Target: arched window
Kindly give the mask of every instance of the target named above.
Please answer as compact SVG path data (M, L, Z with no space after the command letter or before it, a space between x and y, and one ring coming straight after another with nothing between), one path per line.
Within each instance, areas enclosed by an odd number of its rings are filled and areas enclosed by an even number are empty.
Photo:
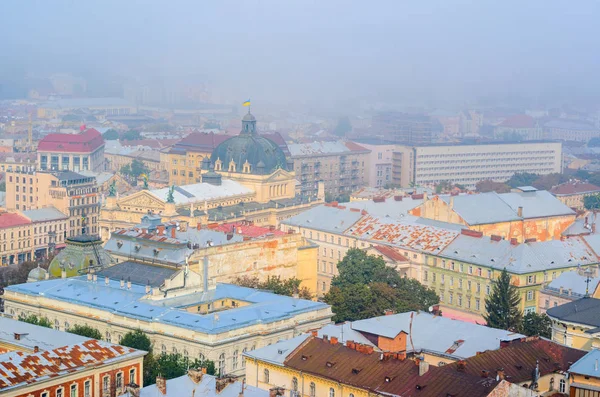
M64 323L64 327L65 331L68 331L70 326L68 322L66 320Z
M297 392L298 390L298 379L295 377L293 377L292 382L291 389L293 392Z
M162 354L166 354L167 350L166 345L163 344L161 347L161 352Z
M221 353L219 357L218 363L219 375L222 376L225 374L225 353Z
M551 378L549 384L549 391L553 391L554 389L554 385L555 379L553 378Z
M59 330L60 328L60 323L58 319L55 319L54 323L55 329ZM11 314L14 315L14 312L11 308Z
M350 392L349 397L354 397L354 395L355 394L351 393Z
M245 368L246 364L244 355L247 351L247 349L245 346L242 351L242 352L241 364L242 368Z
M335 397L335 390L332 388L330 388L329 391L329 397Z
M200 352L198 356L199 357L199 361L203 362L205 360L205 356Z
M232 357L232 370L236 370L238 365L238 350L235 350Z
M107 342L111 342L111 336L110 332L106 331L105 335L105 339Z
M562 393L566 393L566 380L564 379L560 379L559 384L559 392Z
M184 358L186 361L189 360L189 353L186 348L185 350L184 348L183 353Z
M310 389L309 393L310 397L316 397L316 386L314 382L311 382L310 385Z
M177 348L174 346L173 345L172 352L172 353L176 355L178 352Z
M269 383L269 371L270 370L266 369L264 371L264 383Z

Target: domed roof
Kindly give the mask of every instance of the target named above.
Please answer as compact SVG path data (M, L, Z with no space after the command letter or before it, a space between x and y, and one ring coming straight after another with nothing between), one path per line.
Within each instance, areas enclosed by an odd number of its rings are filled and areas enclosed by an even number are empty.
M259 173L264 174L269 174L280 168L288 171L288 166L285 154L282 150L275 142L256 133L256 120L252 114L248 113L244 117L242 121L242 130L240 135L231 138L223 142L216 147L210 157L212 162L221 161L221 171L227 171L232 160L236 163L236 172L241 173L246 162L250 163L250 173L255 174Z
M47 272L46 270L38 266L38 267L32 269L29 273L27 278L29 282L36 281L40 281L45 279Z

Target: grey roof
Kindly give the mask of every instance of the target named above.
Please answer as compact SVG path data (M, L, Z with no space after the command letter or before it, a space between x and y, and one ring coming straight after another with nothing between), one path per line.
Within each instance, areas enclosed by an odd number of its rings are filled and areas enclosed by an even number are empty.
M291 353L299 346L311 336L308 332L307 334L302 334L291 339L277 342L277 343L244 353L244 356L254 358L277 365L282 365L289 354Z
M597 253L600 255L600 234L594 234L592 235L582 236L583 240Z
M304 227L328 232L341 234L359 220L363 216L360 211L354 212L347 209L340 209L323 205L319 205L288 219L281 221L282 224L300 227Z
M60 172L56 172L56 174L57 178L61 181L67 181L69 182L76 181L93 178L95 177L91 177L87 176L71 171L58 171Z
M600 299L586 297L581 299L548 309L546 312L549 316L559 320L577 324L582 324L595 327L600 327Z
M323 155L346 154L353 152L360 151L369 152L369 150L365 148L362 150L353 150L348 147L344 141L316 141L311 143L305 143L289 144L288 147L292 157ZM361 147L357 143L356 146Z
M492 192L470 195L453 196L453 209L470 225L484 224L513 221L523 219L546 217L562 215L575 215L575 212L547 191L534 190L534 191L504 193L500 194ZM450 202L452 196L440 196L446 203ZM523 208L522 218L518 214L519 206Z
M599 364L600 358L600 350L596 349L593 349L583 357L574 363L569 369L569 373L572 373L600 378L600 368Z
M207 183L200 183L178 186L173 195L176 205L191 203L203 203L204 201L241 195L247 195L253 193L252 190L233 180L223 179L222 184L218 186ZM169 189L168 187L149 191L165 202Z
M216 391L216 377L211 375L203 375L202 380L197 384L193 382L187 374L166 381L166 394L162 394L158 389L156 384L144 387L140 391L139 397L180 397L184 396L203 397L240 397L243 386L243 397L269 397L269 390L265 390L245 384L244 382L238 381L230 383L223 389L219 392ZM121 397L130 396L129 392L119 396Z
M23 214L33 222L43 222L62 219L67 219L67 216L60 211L54 207L46 207L48 208L34 209L30 210L22 211Z
M173 267L149 266L139 263L130 261L126 261L103 269L97 273L97 274L101 282L104 277L114 280L127 280L139 285L149 285L152 287L157 287L162 285L166 279L170 278L175 273L180 269Z
M576 271L569 271L561 274L555 279L550 282L545 288L559 293L561 288L565 291L571 290L571 294L577 297L584 297L586 292L586 284L587 276L580 274ZM600 277L590 278L589 291L593 292L600 281Z
M540 242L525 243L513 245L508 240L493 241L490 237L484 236L479 238L464 235L460 235L443 249L439 256L500 270L505 269L514 274L522 274L540 271L572 267L579 265L589 265L598 263L597 256L585 243L581 238L571 238L563 241L555 240Z
M115 175L115 173L109 172L103 172L83 171L78 172L82 175L89 177L93 177L96 179L96 183L99 185L103 184Z
M599 129L594 126L594 125L578 121L572 120L558 119L554 119L556 120L551 120L545 123L544 126L546 128L551 128L564 129L575 130L598 131Z
M68 345L80 343L84 342L90 338L85 337L61 331L3 317L0 317L0 342L6 342L10 344L17 345L25 349L33 350L36 345L42 350L51 350ZM21 334L20 340L15 340L14 334Z

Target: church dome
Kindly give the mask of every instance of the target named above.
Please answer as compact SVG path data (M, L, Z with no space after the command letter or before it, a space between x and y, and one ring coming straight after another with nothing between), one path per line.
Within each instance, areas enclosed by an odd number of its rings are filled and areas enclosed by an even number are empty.
M38 267L32 269L29 273L27 279L28 282L32 282L44 280L46 277L47 271L44 269L38 266Z
M211 158L213 164L220 160L221 167L215 167L215 170L227 172L230 168L231 161L235 162L235 172L239 173L262 174L269 174L279 168L288 170L288 166L285 154L279 146L271 140L257 134L256 129L256 120L252 114L248 112L242 120L242 130L240 134L225 141L218 145L212 153ZM250 166L249 172L243 169L248 165Z

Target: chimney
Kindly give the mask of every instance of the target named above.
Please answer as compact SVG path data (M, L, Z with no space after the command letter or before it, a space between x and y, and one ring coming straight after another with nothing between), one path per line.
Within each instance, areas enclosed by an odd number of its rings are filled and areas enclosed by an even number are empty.
M426 362L422 356L418 363L419 367L419 376L422 376L428 372L429 368L429 363Z
M316 330L311 330L311 333L312 337L317 337L318 335L318 331Z
M175 239L176 237L176 228L174 225L171 229L171 237Z
M454 205L454 196L451 196L449 202L449 208L452 209L453 209Z
M124 288L125 286L125 282L123 278L121 278L120 283L120 288Z
M352 349L352 350L356 350L356 344L353 340L350 340L346 341L346 347Z
M330 343L333 345L338 344L338 338L333 336L330 339Z
M199 221L197 224L197 230L201 230L201 224Z
M108 287L109 283L109 277L105 277L105 285L107 285Z
M151 289L151 287L149 283L149 279L148 281L145 288L145 293L148 294L150 293Z
M130 288L131 290L131 284L130 277L128 277L127 286L128 291Z
M328 335L323 335L322 337L323 341L329 342Z
M462 360L461 360L457 362L457 371L462 372L464 372L466 368L466 361Z
M66 272L67 271L63 268L61 271L61 278L65 279L67 277Z
M128 384L127 384L125 389L126 391L126 395L130 396L131 397L139 397L140 395L140 386L132 382Z
M159 391L162 395L166 395L167 391L166 379L162 376L157 376L156 381L156 386Z
M36 353L40 352L39 351L39 347L38 346L34 346L33 352ZM597 360L596 363L597 365Z
M572 290L570 287L568 290L568 295L571 296L572 294Z
M523 208L524 207L520 206L519 205L517 213L519 217L521 217L522 219L523 215Z
M200 383L202 379L205 372L206 371L201 368L196 369L191 367L188 371L188 377L196 384Z
M505 379L505 375L504 370L503 368L499 368L497 371L497 375L496 379L498 380L502 380Z
M232 379L228 377L224 377L222 378L218 378L214 381L216 381L215 390L218 395L222 390L224 390L227 385L232 382Z
M384 315L387 316L395 314L395 311L391 309L387 309L385 310L384 311Z
M92 279L93 277L93 282L96 283L97 281L97 274L93 274Z
M92 273L88 271L87 276L87 281L92 281Z
M157 225L157 227L158 235L163 236L165 233L165 226L161 224L159 225Z
M564 288L561 286L559 289L559 294L562 295L564 291Z
M147 228L142 228L142 232L143 234L147 234L148 232Z
M516 238L511 238L510 243L511 245L516 246L518 245L518 242Z

